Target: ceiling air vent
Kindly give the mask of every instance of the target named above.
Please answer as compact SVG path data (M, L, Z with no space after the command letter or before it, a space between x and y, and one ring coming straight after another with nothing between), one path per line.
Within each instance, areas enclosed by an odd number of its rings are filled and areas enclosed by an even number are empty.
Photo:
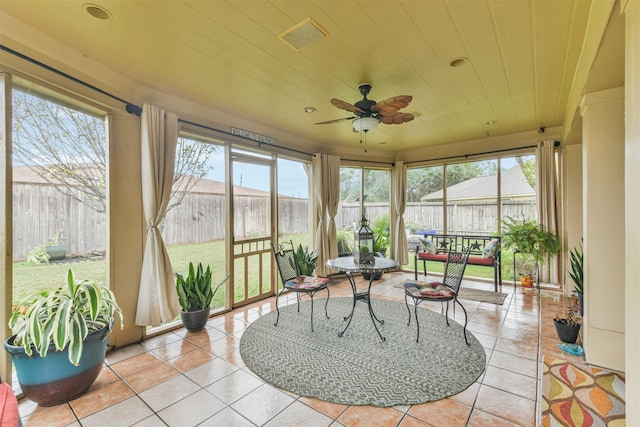
M311 18L306 18L306 19L295 25L277 36L279 38L292 47L297 50L300 50L308 45L324 38L328 35L328 32L325 30Z

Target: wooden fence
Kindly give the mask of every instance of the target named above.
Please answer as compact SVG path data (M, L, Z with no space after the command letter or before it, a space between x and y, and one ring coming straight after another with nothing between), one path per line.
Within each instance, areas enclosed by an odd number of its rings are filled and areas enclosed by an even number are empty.
M53 187L48 185L13 183L13 248L14 260L24 260L33 248L52 240L60 233L62 242L68 244L69 254L82 255L105 252L107 233L107 218L105 214L95 212L80 201L64 196ZM221 194L201 193L189 193L183 200L181 204L168 212L162 226L166 245L186 244L224 239L226 231L225 216L225 196ZM448 204L448 229L457 233L492 233L497 231L497 208L495 204L477 201ZM235 227L234 234L239 237L251 237L269 231L269 197L235 196ZM286 234L302 233L307 231L309 222L309 199L281 197L279 201L279 231ZM405 212L405 223L409 228L443 230L442 203L408 203ZM342 203L339 208L336 220L337 227L353 229L360 223L359 203ZM535 201L504 201L502 209L502 217L535 217ZM388 203L365 203L365 211L368 219L389 213Z

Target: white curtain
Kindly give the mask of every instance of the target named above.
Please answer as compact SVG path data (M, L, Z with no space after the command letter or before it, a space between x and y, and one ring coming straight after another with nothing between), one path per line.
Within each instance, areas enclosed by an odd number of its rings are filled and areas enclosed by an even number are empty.
M323 195L322 162L322 154L318 154L312 159L313 173L313 187L314 207L316 227L315 246L315 251L317 255L317 260L316 275L321 276L327 276L328 270L325 264L328 259L330 259L328 244L326 236L327 231L326 222L324 221L326 209L326 202Z
M175 114L166 114L161 108L145 104L142 111L141 124L141 163L143 208L147 230L135 324L141 326L155 326L174 320L180 309L175 288L171 263L160 232L159 226L164 216L169 202L174 174L178 122Z
M538 213L539 221L543 230L551 232L558 235L558 210L557 187L557 180L555 156L555 141L551 140L547 140L538 144L536 152L537 162L538 209ZM541 268L540 275L540 280L549 283L559 283L559 262L557 256L553 256L545 262L548 268Z
M335 219L339 204L339 184L340 162L339 156L334 156L322 154L318 154L312 161L314 173L314 180L313 184L314 188L316 227L315 251L318 257L317 262L316 275L321 276L326 276L331 272L326 266L326 261L330 259L338 256Z
M406 194L407 190L406 163L403 161L395 161L395 167L394 194L396 218L394 231L395 237L393 244L393 251L395 259L401 267L409 262L407 234L405 230L404 215L406 207Z
M329 258L334 258L338 256L338 252L336 232L335 216L337 215L340 200L340 157L332 155L323 155L323 166L322 173L324 181L323 187L326 199L327 213L329 218L328 221L327 240L329 252Z

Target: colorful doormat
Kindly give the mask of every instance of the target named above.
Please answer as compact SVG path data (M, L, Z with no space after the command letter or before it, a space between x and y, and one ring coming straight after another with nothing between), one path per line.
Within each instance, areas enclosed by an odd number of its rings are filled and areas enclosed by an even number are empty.
M578 426L585 427L596 426L619 427L625 426L625 379L622 374L580 364L576 364L544 355L544 365L541 408L542 412L541 425L546 427L563 426Z

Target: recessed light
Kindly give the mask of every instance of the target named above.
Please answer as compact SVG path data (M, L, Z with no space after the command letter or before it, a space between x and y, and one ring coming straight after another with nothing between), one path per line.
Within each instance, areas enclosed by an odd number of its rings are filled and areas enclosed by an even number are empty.
M468 58L464 57L458 57L453 59L452 59L449 64L452 67L459 67L463 66L468 62Z
M310 114L315 112L316 110L316 108L312 107L306 107L302 110L306 113Z
M94 17L101 20L108 20L112 18L112 14L107 10L101 6L95 4L87 3L83 5L84 10L89 14Z

